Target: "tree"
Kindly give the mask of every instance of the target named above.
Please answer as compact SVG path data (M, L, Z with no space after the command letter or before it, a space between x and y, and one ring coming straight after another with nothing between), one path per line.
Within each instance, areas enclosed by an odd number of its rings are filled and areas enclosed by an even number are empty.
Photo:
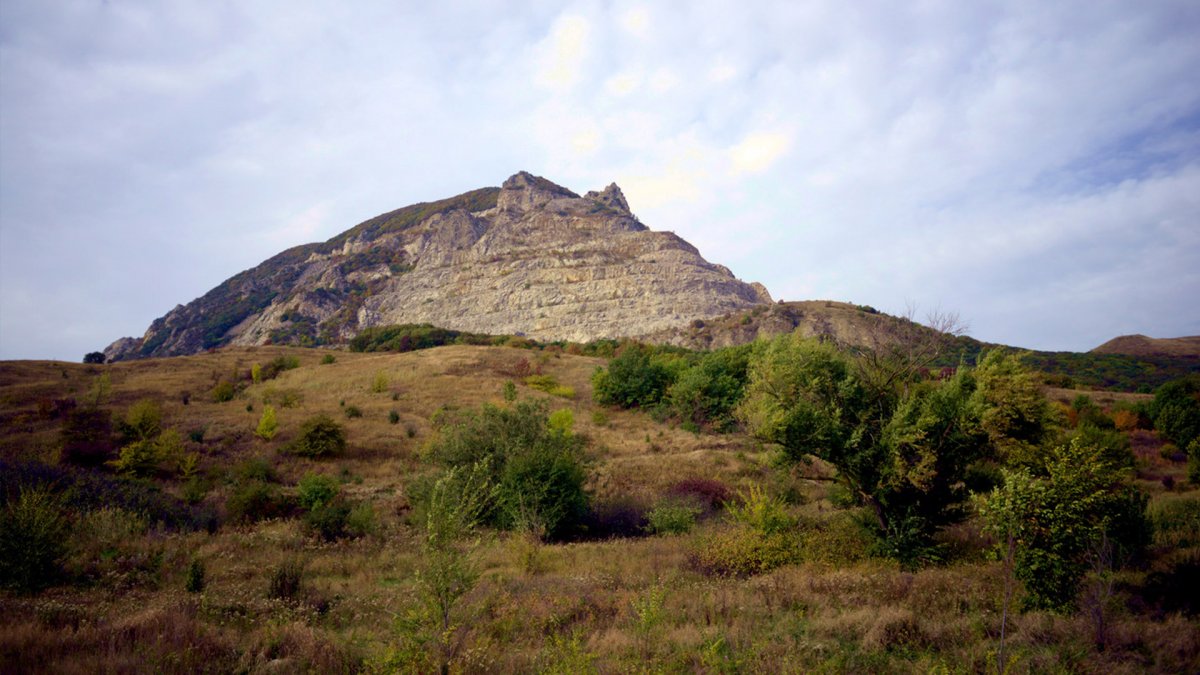
M661 401L673 379L673 373L667 366L652 359L650 349L634 344L624 346L621 353L610 361L608 369L597 369L592 379L595 401L605 405L614 405L625 408L652 406Z
M789 335L759 346L751 358L749 383L738 414L750 431L763 440L779 444L792 461L802 461L811 454L835 465L840 479L857 499L870 510L875 531L886 553L912 564L929 553L932 535L941 527L965 516L967 470L977 463L995 457L999 449L1017 438L1040 438L1043 409L1035 405L1008 405L1006 390L1022 390L1023 371L1012 354L997 353L986 356L977 370L961 367L947 380L929 380L907 358L922 362L931 353L923 347L908 355L897 347L884 354L862 350L850 355L831 344Z
M505 528L522 527L550 537L562 537L586 515L589 500L586 490L586 466L582 455L583 439L571 433L569 416L558 413L552 425L543 402L523 402L507 407L485 405L443 426L430 449L430 457L448 469L464 470L477 465L486 467L496 486L495 497L485 504L481 517L483 522Z
M318 415L304 421L301 425L298 438L289 446L289 450L296 454L309 457L321 457L337 455L343 452L346 447L345 433L342 427L327 415Z
M265 405L264 409L255 433L259 438L269 441L276 435L278 428L275 411L272 405Z
M1145 519L1146 495L1132 485L1130 470L1110 460L1103 448L1086 444L1075 438L1068 444L1047 450L1040 465L1004 471L1004 484L977 502L988 531L999 539L1013 541L1014 574L1025 585L1024 607L1063 611L1073 608L1080 581L1088 567L1088 556L1101 542L1111 542L1127 556L1137 554L1148 540L1148 526Z
M83 358L83 364L104 364L106 360L105 355L100 351L87 353Z

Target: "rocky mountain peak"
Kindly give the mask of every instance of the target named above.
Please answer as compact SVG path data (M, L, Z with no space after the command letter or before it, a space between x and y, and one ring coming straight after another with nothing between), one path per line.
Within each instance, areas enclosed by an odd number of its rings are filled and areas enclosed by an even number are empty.
M142 338L118 340L105 354L114 359L189 354L224 345L288 344L315 345L344 343L365 328L385 324L428 323L446 328L496 334L522 334L536 339L586 341L602 338L634 337L772 302L765 288L740 281L726 268L706 261L694 247L673 233L652 231L634 217L623 193L615 183L585 196L522 170L506 180L500 189L484 188L439 201L411 205L370 219L326 242L295 247L225 281L204 296L175 309L153 322Z
M578 199L579 195L542 177L536 176L524 171L520 171L507 179L502 185L497 204L500 211L526 212L541 208L557 199Z
M585 196L585 198L601 204L607 207L628 215L632 215L627 201L623 193L615 182L610 184L602 191L589 191Z

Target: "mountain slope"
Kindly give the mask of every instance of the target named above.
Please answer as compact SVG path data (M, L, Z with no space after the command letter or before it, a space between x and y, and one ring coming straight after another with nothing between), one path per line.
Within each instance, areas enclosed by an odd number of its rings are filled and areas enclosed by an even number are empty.
M1167 356L1200 356L1200 336L1196 336L1160 339L1138 334L1121 336L1108 341L1093 349L1089 353L1104 354L1122 354L1138 356L1156 355Z
M765 287L737 280L728 269L705 261L694 247L671 232L653 232L635 218L617 185L581 196L545 179L522 172L510 177L501 188L485 188L440 201L413 205L373 218L323 243L294 247L228 280L210 292L154 321L141 339L121 338L104 351L109 360L190 354L225 345L293 344L306 345L342 343L369 326L403 323L429 323L448 328L498 334L521 334L540 339L585 341L598 338L642 335L771 302Z

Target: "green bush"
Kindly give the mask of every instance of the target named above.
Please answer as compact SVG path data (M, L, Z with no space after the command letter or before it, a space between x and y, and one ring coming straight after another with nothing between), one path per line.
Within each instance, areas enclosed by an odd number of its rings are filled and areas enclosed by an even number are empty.
M340 487L336 479L331 476L322 474L306 473L300 480L298 484L298 502L300 507L308 512L324 504L332 502L338 495Z
M310 531L327 541L333 541L344 536L347 530L347 521L351 511L350 507L341 498L336 498L331 501L320 503L306 513L303 521Z
M363 502L352 507L345 520L345 530L350 536L361 537L373 534L378 530L378 523L374 509L371 504Z
M800 550L797 534L793 531L776 532L768 534L746 526L736 525L698 539L689 550L689 562L693 568L705 575L720 577L743 577L764 573L784 565L796 563L800 561Z
M137 401L127 410L125 415L119 423L119 430L127 442L153 439L161 432L163 414L161 406L157 400L144 398Z
M1149 407L1149 413L1155 428L1161 436L1181 448L1187 449L1193 440L1200 439L1200 375L1193 375L1168 382L1157 389L1154 398Z
M363 414L362 410L358 407L354 405L349 405L344 408L344 414L348 419L361 418Z
M394 410L389 411L388 419L389 423L394 425L399 423L400 419L400 415L398 411Z
M302 422L298 438L289 447L290 452L307 457L324 457L338 455L345 451L346 445L345 433L342 427L329 417L325 415L318 415Z
M234 522L252 522L289 515L289 505L280 492L278 486L259 481L250 481L237 486L227 499L226 508L228 519Z
M214 402L227 402L233 400L237 393L237 389L233 382L226 380L221 380L211 391L211 397Z
M321 358L320 364L325 365L332 364L336 362L336 357L332 354L326 354Z
M732 430L736 423L733 413L742 398L746 382L750 351L749 346L722 349L702 355L696 364L682 372L666 393L666 401L673 415L685 423L689 423L698 428L707 427L719 432Z
M584 489L586 474L582 453L582 440L561 427L555 428L550 425L543 402L520 402L508 409L487 405L459 416L457 420L444 424L429 453L433 460L450 469L483 466L496 478L496 497L485 504L483 522L502 527L527 527L544 532L551 537L562 537L575 527L587 512L588 496Z
M60 500L46 488L23 488L15 499L11 499L0 512L0 586L26 593L37 592L55 582L61 574L63 562L67 554L66 540L69 534L68 523Z
M664 363L652 358L650 349L637 345L627 345L619 355L611 360L607 369L597 369L592 379L595 400L599 403L627 408L654 406L662 400L675 375L674 371Z
M1085 445L1075 438L1069 445L1049 449L1041 466L1005 471L1005 484L979 500L979 508L989 533L1004 543L1011 537L1017 544L1014 553L1014 573L1025 585L1024 607L1062 611L1071 609L1074 605L1079 583L1087 569L1089 555L1102 540L1111 541L1125 557L1136 556L1147 542L1150 529L1145 517L1147 497L1133 485L1129 470L1106 460L1103 448Z
M197 558L193 558L189 564L185 578L185 590L189 593L202 593L206 584L206 570L203 561Z
M264 440L269 441L274 438L278 430L278 425L274 408L269 405L265 405L263 412L255 432L255 435Z
M694 526L700 509L694 505L671 501L658 504L647 513L647 531L653 534L666 535L687 534Z

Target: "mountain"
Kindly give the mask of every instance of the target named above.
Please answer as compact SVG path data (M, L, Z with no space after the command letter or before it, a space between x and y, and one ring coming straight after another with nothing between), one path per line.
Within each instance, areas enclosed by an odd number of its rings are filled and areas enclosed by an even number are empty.
M1091 350L1090 353L1103 354L1121 354L1137 356L1185 356L1200 357L1200 336L1194 336L1174 338L1152 338L1144 335L1136 334L1117 337Z
M641 336L773 302L763 285L740 282L727 268L707 262L692 245L670 232L652 232L635 217L617 185L582 196L542 178L520 171L497 188L484 188L436 202L415 204L372 218L325 242L295 247L231 278L199 298L156 319L142 337L118 339L104 351L109 360L192 354L227 345L298 344L340 344L369 326L426 322L445 328L485 333L526 335L537 339L584 341L609 337Z

